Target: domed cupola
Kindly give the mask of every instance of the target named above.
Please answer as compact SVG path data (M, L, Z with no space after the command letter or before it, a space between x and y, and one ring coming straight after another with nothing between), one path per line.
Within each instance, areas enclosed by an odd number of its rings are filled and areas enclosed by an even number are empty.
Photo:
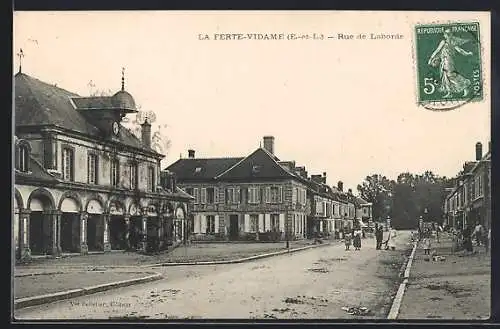
M131 94L126 91L125 90L125 86L124 69L122 69L122 73L121 90L116 93L113 95L111 100L114 107L117 108L125 110L136 110L136 106L135 101Z
M128 110L136 110L136 106L135 101L131 94L126 91L123 89L113 95L111 100L114 107L119 109Z

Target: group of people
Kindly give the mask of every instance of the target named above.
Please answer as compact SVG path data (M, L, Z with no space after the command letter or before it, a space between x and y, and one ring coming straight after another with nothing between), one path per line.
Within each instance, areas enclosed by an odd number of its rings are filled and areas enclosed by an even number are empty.
M387 238L384 242L384 229L382 225L375 225L376 250L381 250L383 245L387 251L389 249L395 250L396 246L395 243L395 239L397 235L397 231L392 228L389 229L389 233ZM351 243L356 250L361 250L361 240L364 232L360 229L351 229L353 230L345 229L343 234L344 238L345 246L345 251L350 250Z
M463 230L459 230L455 232L456 240L460 241L459 245L463 246L466 251L472 253L474 250L473 243L474 239L477 247L484 246L487 253L489 249L491 238L491 228L486 232L485 228L479 223L481 222L476 222L476 225L473 227L470 223Z
M376 249L378 250L382 249L382 246L384 246L385 250L392 249L390 250L395 250L396 246L395 243L395 239L397 235L397 231L394 228L390 227L387 239L384 242L384 229L382 225L378 225L375 227Z
M351 243L351 241L355 250L360 250L361 248L361 240L363 233L361 229L356 229L348 230L350 229L345 229L343 234L344 238L345 246L345 250L350 250Z

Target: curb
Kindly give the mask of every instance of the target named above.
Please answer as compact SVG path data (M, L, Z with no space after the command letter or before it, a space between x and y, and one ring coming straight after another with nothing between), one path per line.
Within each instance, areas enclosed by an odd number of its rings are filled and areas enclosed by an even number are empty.
M391 308L387 317L388 320L393 320L397 319L403 298L406 288L409 279L410 271L416 250L418 242L415 242L411 254L408 260L404 274L403 281L400 285L397 292L392 304Z
M219 261L210 261L190 262L168 263L149 264L140 266L141 267L156 267L181 266L204 265L234 264L239 263L270 257L275 256L296 252L304 250L316 248L324 246L329 246L333 243L329 242L327 243L319 244L287 250L264 254L243 258L231 260Z
M34 276L49 275L65 274L67 272L57 271L55 272L39 272L19 274L14 274L14 276L15 278L28 277Z
M56 301L73 298L96 293L127 286L158 280L163 278L162 274L157 273L155 274L141 278L125 280L104 284L83 288L75 289L59 292L31 297L21 298L14 300L14 308L17 309L49 303Z

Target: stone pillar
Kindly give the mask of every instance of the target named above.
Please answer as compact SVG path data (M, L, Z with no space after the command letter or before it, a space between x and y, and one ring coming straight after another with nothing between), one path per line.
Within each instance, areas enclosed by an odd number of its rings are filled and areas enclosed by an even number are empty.
M26 209L20 209L18 218L19 222L19 253L20 251L19 258L22 260L31 259L30 240L29 232L30 222L30 210Z
M61 237L61 224L61 212L57 210L45 214L49 217L47 218L51 223L51 236L49 249L53 257L58 257L61 255L62 251L60 243Z
M103 239L103 244L104 252L108 252L111 251L110 236L109 224L110 218L111 217L110 214L105 214L101 217L103 217L103 226L104 230Z
M184 217L181 221L181 241L184 242L185 240L185 232L186 234L185 230L186 226L185 223L186 219Z
M130 250L131 249L130 240L130 215L128 214L124 216L124 219L126 227L125 236L126 250Z
M88 212L81 212L80 215L80 252L83 256L84 255L88 254L87 235L87 234Z
M143 212L142 219L142 227L141 234L142 232L141 245L141 251L145 252L146 251L147 243L147 224L148 216L147 218L148 209L146 208L144 208L142 214Z

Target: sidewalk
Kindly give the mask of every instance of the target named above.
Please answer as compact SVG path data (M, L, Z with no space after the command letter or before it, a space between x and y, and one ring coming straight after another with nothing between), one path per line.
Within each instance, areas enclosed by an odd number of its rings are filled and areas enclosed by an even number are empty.
M277 243L198 243L185 246L181 245L173 250L168 251L155 255L145 255L132 252L115 252L82 256L67 257L57 259L49 258L33 259L29 263L16 265L16 272L44 268L42 269L54 268L95 267L95 266L108 268L117 267L121 267L144 266L163 263L205 262L210 261L227 261L286 250L286 242L279 242ZM290 249L299 248L315 244L313 240L299 240L297 241L290 241ZM332 242L328 240L324 243Z
M485 252L484 247L474 247L474 254L468 255L463 251L452 253L452 242L449 236L442 235L439 244L433 241L433 248L438 256L445 256L444 260L433 261L432 256L425 255L421 245L417 248L411 269L407 289L404 295L399 313L398 319L437 319L484 320L490 318L491 292L491 259L490 254Z
M120 281L143 278L155 274L152 272L94 271L72 271L70 272L49 272L33 273L30 275L16 275L14 279L14 295L15 299L30 297L84 288L91 286L106 284Z

